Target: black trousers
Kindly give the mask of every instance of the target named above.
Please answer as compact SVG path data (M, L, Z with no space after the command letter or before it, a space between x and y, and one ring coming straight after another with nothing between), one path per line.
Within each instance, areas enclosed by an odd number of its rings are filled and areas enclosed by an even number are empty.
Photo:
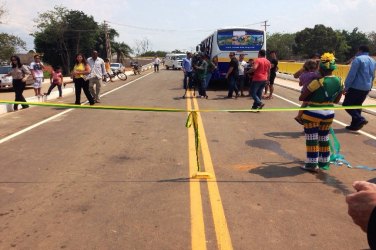
M13 88L15 92L15 101L26 102L26 100L23 95L23 92L25 88L26 84L20 79L13 79L12 84L13 82ZM14 110L18 110L18 104L14 104ZM22 104L23 109L24 108L28 108L30 106Z
M159 64L154 64L154 70L155 72L159 71Z
M74 78L75 90L76 99L75 104L80 104L81 102L81 90L82 88L90 104L94 104L94 100L89 90L89 81L86 81L82 78Z
M369 92L370 91L364 91L351 88L349 88L345 96L345 97L344 101L342 105L345 106L361 106L365 100ZM361 116L362 109L346 109L346 112L351 115L352 119L350 126L356 127L357 126L366 119L365 118Z
M60 85L58 84L52 83L49 88L47 94L48 96L54 88L56 86L57 86L59 93L59 97L62 97L62 87L60 83Z

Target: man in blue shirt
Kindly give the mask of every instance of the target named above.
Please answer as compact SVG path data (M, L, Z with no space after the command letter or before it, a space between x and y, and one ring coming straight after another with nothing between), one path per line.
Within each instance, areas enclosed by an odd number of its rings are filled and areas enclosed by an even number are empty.
M191 88L192 88L192 61L191 63L192 54L189 52L187 52L187 57L183 59L182 66L182 67L184 74L184 78L183 82L184 86L184 89ZM187 80L189 84L188 86L187 84ZM189 80L187 79L188 78L189 78Z
M343 106L361 106L365 100L369 92L372 88L375 75L376 63L374 59L369 56L369 50L368 46L363 45L359 47L358 52L355 58L352 62L350 70L346 78L345 83L345 87L344 91L345 97L343 104ZM361 115L361 109L346 109L346 112L351 115L352 119L350 126L347 126L346 129L354 131L360 130L360 129L369 122Z

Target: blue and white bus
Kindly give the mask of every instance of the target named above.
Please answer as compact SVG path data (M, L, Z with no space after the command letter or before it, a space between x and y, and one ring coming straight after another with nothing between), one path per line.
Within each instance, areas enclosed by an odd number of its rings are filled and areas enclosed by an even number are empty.
M196 50L207 54L212 61L217 59L218 65L217 65L219 72L221 78L224 78L227 72L229 65L230 60L229 55L230 52L235 52L238 58L238 54L244 54L246 62L251 58L257 58L259 50L264 49L266 50L266 40L265 31L261 30L245 28L226 28L222 29L218 29L200 43Z

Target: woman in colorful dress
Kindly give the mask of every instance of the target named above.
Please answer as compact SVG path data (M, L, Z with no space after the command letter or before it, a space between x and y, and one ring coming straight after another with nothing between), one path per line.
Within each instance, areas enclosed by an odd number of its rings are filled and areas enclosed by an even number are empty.
M302 117L306 140L307 159L304 166L300 167L303 169L312 172L316 172L320 169L328 169L329 167L330 152L329 139L329 131L335 115L334 110L326 109L334 106L334 103L338 103L342 95L343 87L340 78L332 74L336 68L335 58L333 54L329 53L325 53L321 56L319 69L322 79L313 80L301 94L299 100L308 102L308 107L314 107L319 109L317 110L305 110Z

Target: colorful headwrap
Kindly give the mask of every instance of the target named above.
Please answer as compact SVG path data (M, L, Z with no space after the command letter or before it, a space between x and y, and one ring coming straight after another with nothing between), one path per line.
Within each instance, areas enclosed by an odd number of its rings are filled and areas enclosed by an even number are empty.
M326 52L326 53L323 54L320 59L320 68L327 70L331 70L332 71L336 69L337 68L335 60L336 59L334 55L334 54Z

